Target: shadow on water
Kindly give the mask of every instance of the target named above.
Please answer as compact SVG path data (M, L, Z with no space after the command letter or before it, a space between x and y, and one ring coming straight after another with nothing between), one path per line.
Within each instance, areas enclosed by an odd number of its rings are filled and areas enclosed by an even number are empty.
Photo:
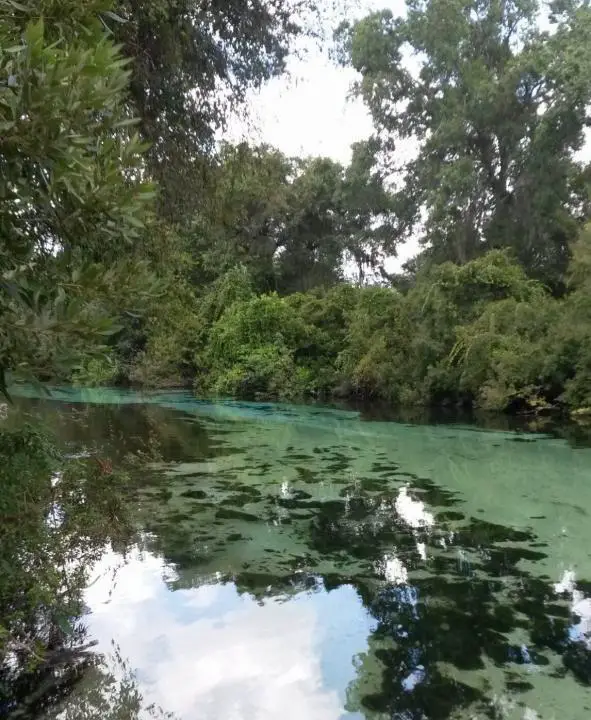
M333 410L316 409L302 421L302 410L281 407L281 422L273 422L274 407L234 404L229 415L195 411L189 400L175 408L156 404L92 405L27 401L22 407L52 424L66 449L90 457L106 458L125 473L123 492L128 531L112 539L109 523L94 537L93 552L78 555L79 562L90 568L107 546L118 567L145 571L149 562L157 563L160 608L192 602L215 590L219 605L210 607L219 629L229 622L230 609L274 621L274 614L346 596L360 640L350 651L349 669L337 680L339 704L308 712L308 717L412 720L458 718L583 718L591 716L591 584L591 561L578 539L588 533L583 476L591 460L557 440L527 435L521 444L509 432L477 433L473 429L355 422ZM85 657L60 693L42 695L40 674L21 672L22 682L13 694L9 717L86 718L137 718L162 716L170 709L176 718L222 717L225 706L214 688L185 707L177 697L161 710L146 678L160 666L155 658L127 658L124 649L100 647ZM116 614L138 607L125 599L109 614L110 588L105 605L74 612L69 621L81 636L67 642L85 646L101 621L118 644ZM319 628L311 646L324 643L324 683L339 662L339 643L354 630L332 618L333 635ZM251 687L248 704L234 686L217 677L221 694L234 695L240 718L275 716L264 705L256 705ZM212 646L184 648L170 646L186 667L206 661ZM243 648L237 623L225 663ZM290 638L288 622L278 619L278 632ZM116 486L102 483L103 505ZM84 545L82 527L68 541ZM78 600L90 602L81 578ZM118 577L103 572L103 581L114 587ZM253 676L248 683L270 684L270 679ZM149 630L135 617L138 632Z

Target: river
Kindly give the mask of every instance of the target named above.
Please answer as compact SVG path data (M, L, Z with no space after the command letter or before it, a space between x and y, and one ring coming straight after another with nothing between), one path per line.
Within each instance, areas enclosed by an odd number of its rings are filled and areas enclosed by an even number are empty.
M88 571L81 625L93 643L93 660L69 691L36 715L49 719L308 720L368 719L423 720L499 718L510 720L588 720L591 709L591 449L551 434L491 430L465 424L418 424L366 419L358 412L321 407L258 403L196 401L190 394L62 390L49 399L20 397L18 405L51 425L68 452L96 456L115 466L133 459L131 487L126 495L135 533L126 542L108 540Z

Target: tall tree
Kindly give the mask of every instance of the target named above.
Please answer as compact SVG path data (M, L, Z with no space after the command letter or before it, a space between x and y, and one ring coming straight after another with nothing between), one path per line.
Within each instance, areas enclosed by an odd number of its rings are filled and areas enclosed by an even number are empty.
M344 217L343 228L347 258L355 262L358 284L363 284L368 272L377 270L383 273L383 263L386 256L394 254L399 240L395 225L393 194L388 189L385 175L378 162L379 143L374 139L353 144L351 162L345 169L341 193L341 201Z
M276 290L274 261L276 253L283 243L283 231L288 204L289 180L294 170L292 162L279 151L265 145L254 147L242 142L238 145L223 144L207 180L205 197L195 217L192 248L198 259L199 273L195 279L199 282L211 282L238 264L246 265L258 291Z
M296 173L290 188L289 206L286 215L276 263L279 289L285 293L308 290L318 285L331 286L342 277L342 262L345 246L341 228L342 208L339 195L342 181L343 169L340 164L328 158L312 158L296 162Z
M351 62L362 76L356 88L369 107L384 150L395 156L402 142L415 142L418 151L412 160L390 170L401 173L402 183L397 205L402 232L419 234L435 258L465 262L491 247L511 245L531 273L554 283L568 262L568 245L575 234L585 191L573 154L581 148L591 99L591 11L585 2L554 4L552 32L540 29L540 4L535 0L407 0L406 17L395 18L389 10L373 14L351 26L342 26L339 35L343 61Z
M316 12L314 0L159 0L117 0L114 13L105 18L126 56L132 59L131 95L134 113L141 118L140 135L152 145L147 156L151 172L161 185L160 208L166 217L177 220L198 206L202 198L201 190L208 167L207 159L213 151L216 131L222 127L230 109L234 109L244 101L247 90L282 72L293 38L305 31L305 18Z
M392 212L392 197L385 187L382 175L375 167L376 143L370 141L356 143L353 147L351 163L346 167L327 158L311 158L297 163L297 172L292 184L290 204L286 219L278 262L280 288L286 292L306 290L319 285L328 286L343 278L346 263L354 262L358 281L363 284L367 271L379 269L385 255L394 251L396 243Z
M394 243L391 222L391 196L384 188L381 175L373 168L374 148L369 142L355 145L351 164L346 167L328 158L291 159L269 146L223 145L217 164L209 175L204 202L196 216L193 250L200 258L200 280L210 281L239 263L247 267L258 291L279 290L284 293L309 289L319 285L329 285L342 278L344 262L354 260L361 280L367 270L378 265L384 252L392 249Z

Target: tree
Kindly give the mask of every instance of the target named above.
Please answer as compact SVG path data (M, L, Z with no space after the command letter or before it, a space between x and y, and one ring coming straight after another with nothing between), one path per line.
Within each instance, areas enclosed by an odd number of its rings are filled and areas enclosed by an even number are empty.
M206 197L196 217L195 228L192 234L192 251L197 264L196 284L211 282L237 265L243 265L248 269L256 289L263 292L276 289L274 261L276 254L283 242L283 232L289 201L290 178L293 172L292 162L279 151L265 145L253 147L243 143L235 146L228 144L222 145L218 159L208 179Z
M267 146L252 147L244 143L237 146L223 145L217 162L209 176L205 200L196 216L189 243L197 265L193 280L197 283L210 282L237 264L245 265L251 275L256 289L261 292L276 290L286 293L308 290L321 285L328 286L342 279L344 261L354 258L361 281L369 268L378 265L384 253L394 247L391 232L391 197L384 188L381 175L373 170L373 145L359 142L355 147L351 164L346 168L328 158L289 159L277 150Z
M247 90L282 72L292 40L306 30L305 19L316 12L314 0L254 0L246 4L241 0L208 0L201 2L194 0L117 0L114 13L105 18L117 42L122 44L124 53L132 62L131 94L133 114L141 118L139 129L143 139L152 143L147 158L151 174L161 185L160 210L166 217L175 221L190 217L192 210L199 206L214 146L215 132L223 126L229 112L245 100Z
M362 77L356 88L371 112L384 151L392 153L404 140L417 143L416 158L390 170L401 173L401 189L396 198L401 233L419 233L433 260L469 261L489 248L511 246L530 273L556 285L568 261L570 241L575 237L586 191L581 180L581 167L572 156L582 145L591 94L591 10L583 3L567 3L565 12L552 14L554 32L542 31L537 25L540 9L538 0L408 0L406 18L395 18L389 10L373 14L353 25L340 28L341 59L352 64Z
M4 372L31 377L66 376L83 356L103 352L102 340L115 330L112 310L140 306L143 295L151 292L145 263L135 262L133 256L154 189L141 181L143 147L127 116L125 91L129 78L126 63L107 35L98 15L105 3L62 2L58 23L52 15L55 4L41 2L15 3L5 0L0 5L0 65L3 81L0 87L0 241L0 389L5 389Z
M341 201L344 211L343 233L345 237L346 254L356 265L358 282L362 285L368 272L377 270L383 273L383 262L385 257L395 253L398 240L395 225L393 194L388 190L384 173L377 166L377 155L379 151L379 144L374 138L367 141L353 143L351 162L345 169L341 192Z
M284 292L304 291L317 286L328 287L343 279L345 261L355 262L359 284L363 284L367 272L379 268L385 255L394 252L396 240L392 225L392 197L384 185L384 179L375 166L376 142L369 141L353 144L351 163L346 167L327 158L311 158L297 163L298 171L292 183L291 200L286 220L278 265L280 289Z
M291 184L289 202L279 248L277 263L278 287L284 293L309 290L317 286L329 286L342 279L342 262L345 246L341 225L342 208L339 195L343 170L342 166L328 158L311 158L296 163L296 174Z
M69 688L91 662L86 633L80 622L83 611L83 594L90 568L103 555L107 541L118 547L127 545L133 537L133 528L122 490L131 481L127 473L101 466L96 457L66 459L43 430L27 425L15 414L0 430L0 482L3 490L0 502L1 527L0 533L0 701L4 712L9 713L26 697L25 706L35 715L51 696L54 701Z

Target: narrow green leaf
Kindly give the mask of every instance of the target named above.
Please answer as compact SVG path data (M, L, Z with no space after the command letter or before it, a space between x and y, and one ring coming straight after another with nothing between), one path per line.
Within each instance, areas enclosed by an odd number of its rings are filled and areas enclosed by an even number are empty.
M102 330L97 330L96 333L97 335L106 336L111 336L117 334L123 330L123 326L119 325L114 325L110 327Z
M116 22L123 24L127 23L127 20L123 18L115 13L111 11L107 10L103 14Z
M138 118L129 118L116 122L114 125L114 127L118 128L136 125L140 122Z

